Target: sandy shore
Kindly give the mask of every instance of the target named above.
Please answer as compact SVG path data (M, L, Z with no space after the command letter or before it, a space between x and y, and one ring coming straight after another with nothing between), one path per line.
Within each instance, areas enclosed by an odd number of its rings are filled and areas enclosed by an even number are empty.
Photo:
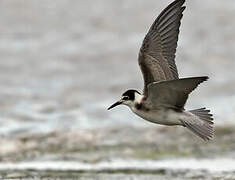
M134 128L120 127L118 128L108 129L88 130L69 132L56 132L45 135L36 134L30 137L27 136L4 138L5 149L0 150L1 155L0 172L3 177L18 176L26 179L32 177L53 177L69 179L73 177L78 177L87 179L91 179L95 177L103 179L104 178L120 179L120 177L139 179L147 179L157 177L165 179L176 176L179 179L193 179L197 178L206 179L215 179L219 177L234 177L235 168L235 155L234 151L235 145L234 140L235 136L235 132L234 128L228 127L220 127L216 129L216 136L214 140L209 142L204 142L192 134L184 128L177 127L167 128Z

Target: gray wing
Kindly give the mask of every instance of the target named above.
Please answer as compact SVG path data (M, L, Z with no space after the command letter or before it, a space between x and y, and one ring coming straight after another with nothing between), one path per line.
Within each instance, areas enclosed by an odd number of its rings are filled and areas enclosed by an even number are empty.
M139 63L144 79L144 94L147 95L147 85L150 83L159 81L166 80L178 79L178 73L177 68L175 62L175 54L177 46L178 37L181 18L182 18L183 14L182 14L185 8L183 5L186 0L176 0L166 8L164 9L154 22L151 27L144 39L140 50L138 59Z
M159 105L161 106L165 106L174 108L179 109L183 109L184 106L187 100L188 96L198 85L204 81L205 81L209 78L207 76L204 76L200 77L184 78L180 79L167 81L155 82L148 85L148 96L146 100L146 104L151 104L151 106L158 107Z

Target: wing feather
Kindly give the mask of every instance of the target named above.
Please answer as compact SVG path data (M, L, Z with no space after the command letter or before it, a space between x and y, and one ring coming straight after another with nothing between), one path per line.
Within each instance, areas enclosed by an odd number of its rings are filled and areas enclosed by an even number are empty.
M177 46L178 37L180 24L183 14L182 14L185 8L183 5L186 0L176 0L162 11L150 28L148 32L143 41L142 46L140 50L139 57L138 61L144 78L144 94L147 95L147 85L150 83L159 81L166 80L178 79L178 73L177 68L175 62L175 54Z
M148 97L146 101L153 106L165 105L166 106L174 108L181 109L183 108L187 100L188 96L198 85L204 81L205 81L209 78L207 76L204 76L200 77L184 78L180 79L172 80L167 81L155 82L148 85L148 93L149 93Z

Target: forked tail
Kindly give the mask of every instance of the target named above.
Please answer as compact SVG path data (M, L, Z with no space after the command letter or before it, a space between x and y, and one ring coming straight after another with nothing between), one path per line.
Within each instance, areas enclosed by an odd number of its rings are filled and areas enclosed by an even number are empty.
M210 110L208 110L205 108L199 108L201 109L197 109L189 111L189 112L193 114L191 118L189 117L188 119L182 120L183 125L200 137L204 140L208 140L212 139L214 134L213 125L214 124L213 121L212 114L210 114Z

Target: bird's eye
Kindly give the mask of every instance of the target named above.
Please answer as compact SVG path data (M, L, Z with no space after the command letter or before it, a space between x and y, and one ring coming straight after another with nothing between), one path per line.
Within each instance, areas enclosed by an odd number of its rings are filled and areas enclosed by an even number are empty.
M129 97L127 96L125 96L121 99L124 100L129 100Z

